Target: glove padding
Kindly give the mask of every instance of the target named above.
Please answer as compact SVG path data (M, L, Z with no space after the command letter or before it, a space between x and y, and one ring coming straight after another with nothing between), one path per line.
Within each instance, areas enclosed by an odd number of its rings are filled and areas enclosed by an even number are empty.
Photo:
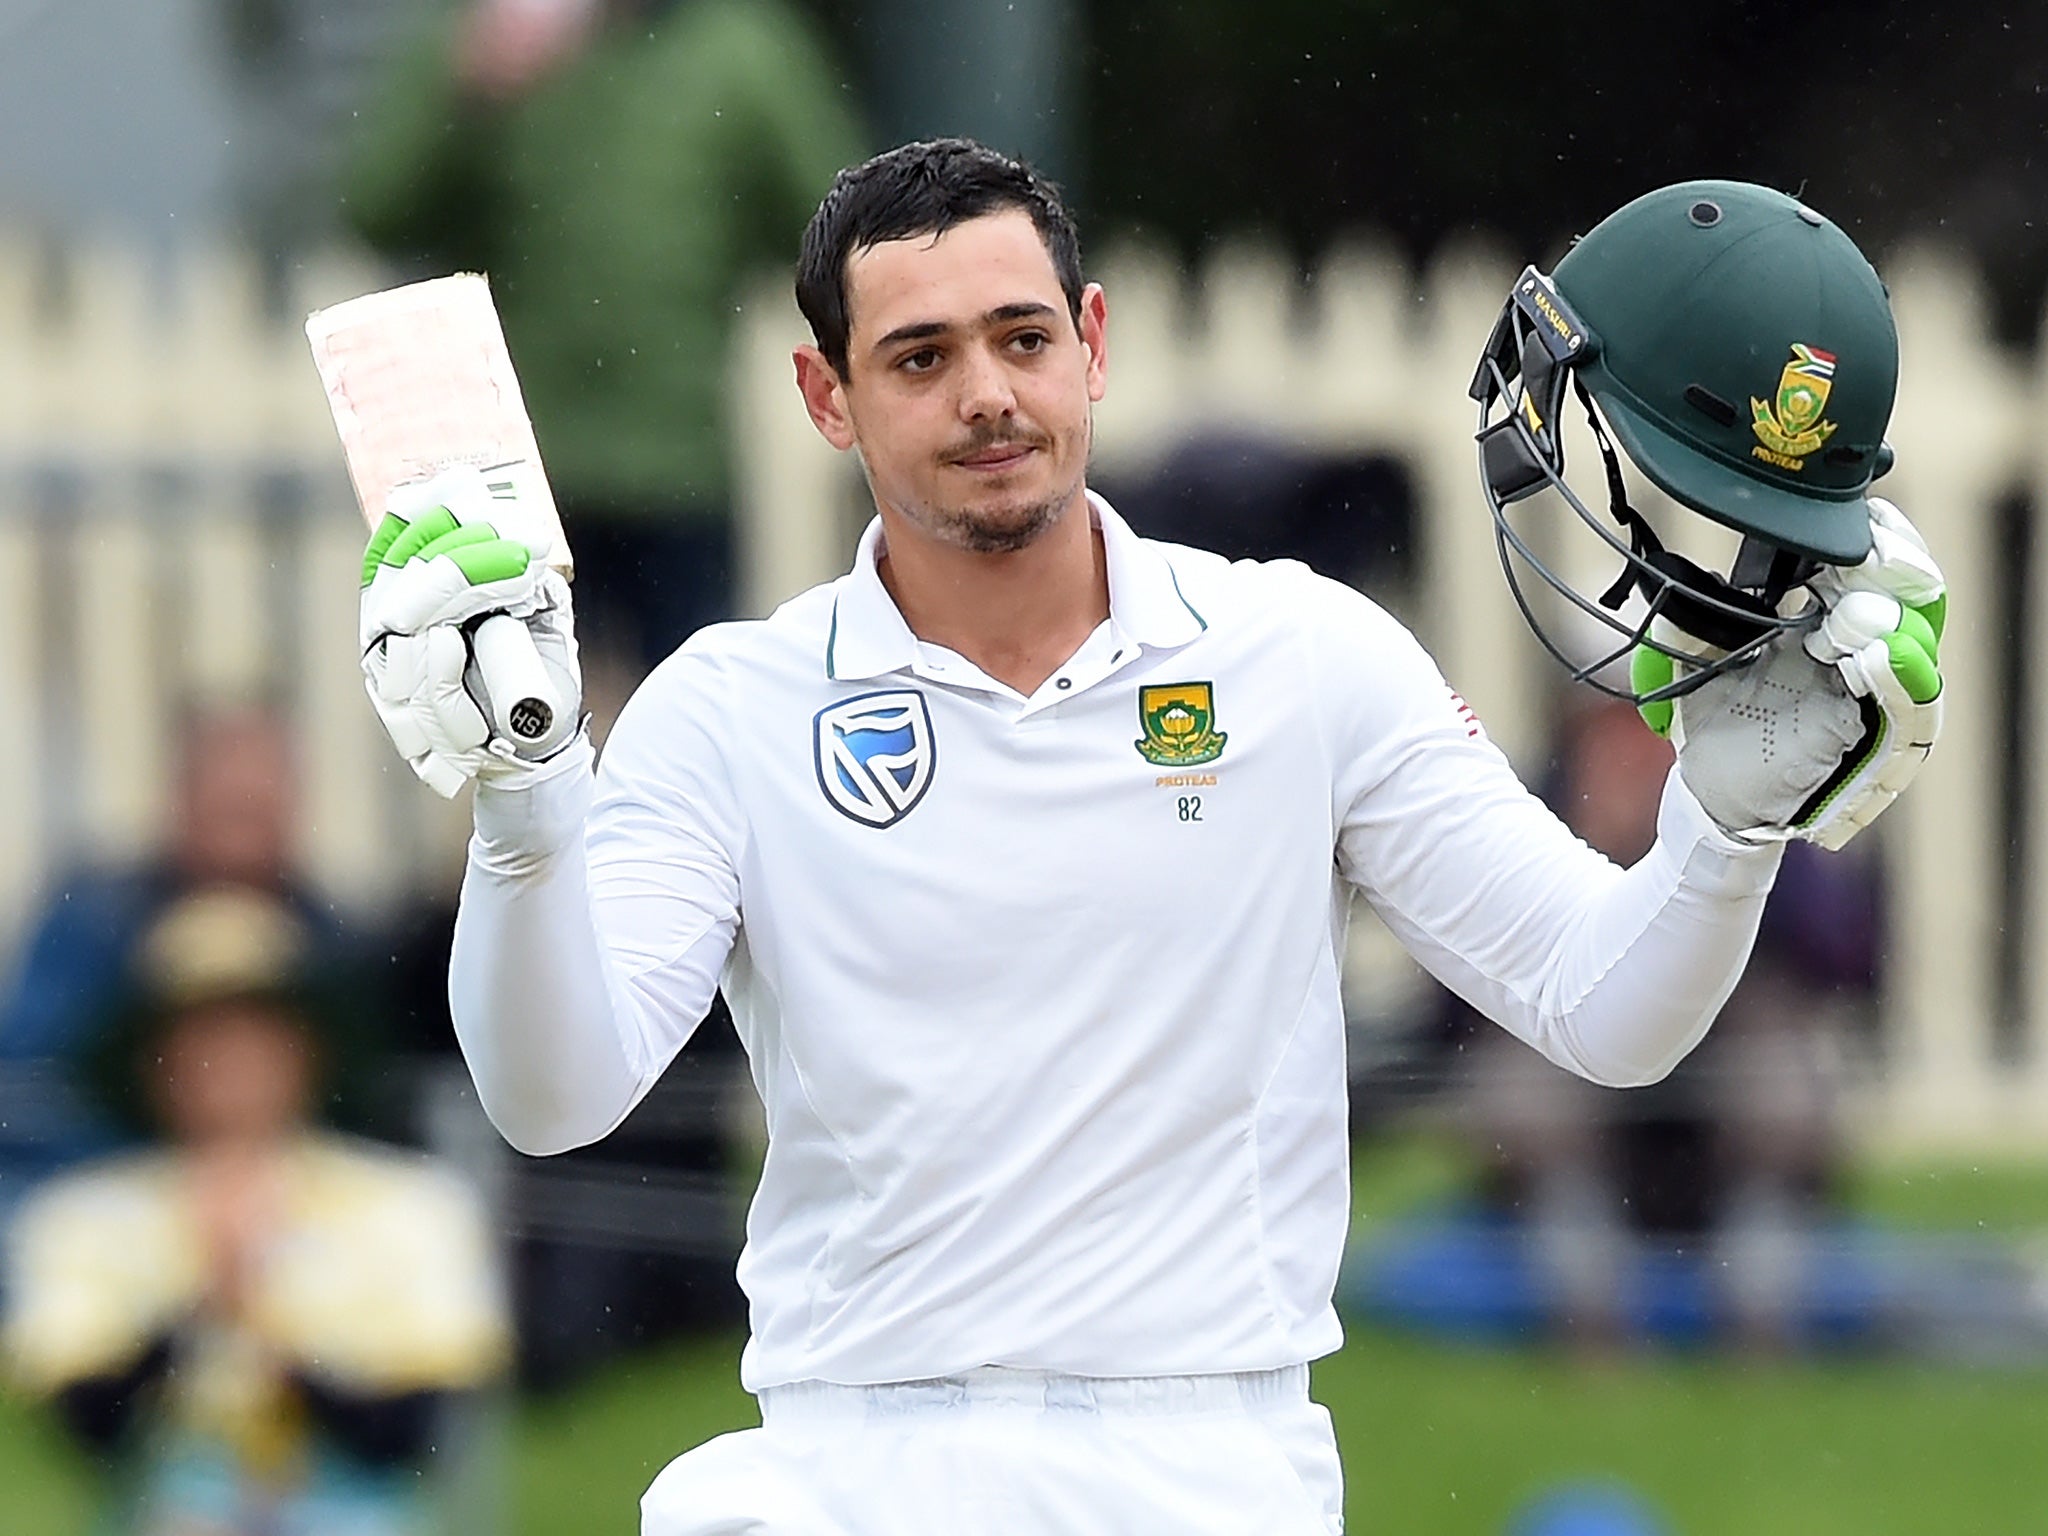
M367 691L387 734L417 775L445 798L479 775L512 776L555 754L579 733L580 673L568 583L543 562L547 542L523 532L521 511L509 498L493 496L480 471L456 468L394 495L391 509L370 541L363 564L360 642ZM483 620L500 613L524 620L543 664L568 706L561 712L556 731L535 744L517 743L493 732L487 687L476 665L468 637Z
M1872 498L1872 553L1856 567L1826 569L1809 584L1821 609L1814 628L1778 637L1754 663L1711 679L1679 699L1643 707L1644 719L1678 746L1681 777L1718 825L1740 840L1760 844L1794 837L1838 849L1888 807L1924 764L1941 729L1943 693L1937 654L1945 615L1945 583L1917 531L1891 503ZM1658 667L1671 677L1669 657L1646 649L1637 654L1637 684L1655 686Z

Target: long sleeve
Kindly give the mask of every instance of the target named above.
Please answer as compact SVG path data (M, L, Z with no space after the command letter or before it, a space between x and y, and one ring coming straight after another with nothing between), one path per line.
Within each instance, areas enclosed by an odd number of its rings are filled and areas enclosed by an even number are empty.
M1361 601L1331 628L1352 656L1320 656L1321 668L1371 667L1369 699L1355 680L1331 730L1338 771L1339 867L1419 962L1467 1001L1562 1067L1607 1086L1639 1085L1660 1079L1698 1043L1743 971L1782 850L1741 846L1718 831L1674 769L1665 786L1654 848L1626 871L1582 843L1525 787L1416 642L1398 624Z
M714 746L695 722L712 716L701 700L702 659L685 651L650 678L612 731L602 770L593 778L590 748L582 743L515 788L481 784L450 962L450 1003L456 1034L487 1114L512 1146L536 1156L565 1151L608 1135L643 1097L706 1015L739 926L738 810Z

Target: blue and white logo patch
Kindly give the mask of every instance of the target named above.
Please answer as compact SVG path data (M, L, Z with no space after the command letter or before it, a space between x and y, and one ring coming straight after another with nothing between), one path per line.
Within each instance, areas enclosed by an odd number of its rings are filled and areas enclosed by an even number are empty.
M866 826L884 828L893 825L912 811L930 784L935 765L935 743L926 697L917 690L890 690L857 696L824 708L814 717L814 756L819 784L829 802L846 816Z

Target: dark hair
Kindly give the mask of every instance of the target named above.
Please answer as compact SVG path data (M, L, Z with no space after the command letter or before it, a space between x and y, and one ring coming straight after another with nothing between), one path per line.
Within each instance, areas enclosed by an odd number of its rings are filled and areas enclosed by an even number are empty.
M1044 242L1078 329L1083 285L1078 232L1055 187L1023 163L967 138L945 138L902 145L840 172L808 224L802 240L796 283L796 298L820 351L843 380L847 374L849 321L845 277L847 262L854 253L884 242L922 234L939 235L968 220L1012 208L1027 211Z

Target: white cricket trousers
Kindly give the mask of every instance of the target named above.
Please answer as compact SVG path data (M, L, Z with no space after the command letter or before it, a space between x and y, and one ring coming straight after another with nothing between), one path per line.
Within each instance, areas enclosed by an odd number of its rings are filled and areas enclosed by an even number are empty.
M932 1381L857 1388L805 1382L761 1393L762 1428L724 1435L675 1459L642 1497L642 1536L1341 1536L1342 1474L1329 1414L1309 1399L1306 1365L1271 1372L1109 1380L992 1368Z

